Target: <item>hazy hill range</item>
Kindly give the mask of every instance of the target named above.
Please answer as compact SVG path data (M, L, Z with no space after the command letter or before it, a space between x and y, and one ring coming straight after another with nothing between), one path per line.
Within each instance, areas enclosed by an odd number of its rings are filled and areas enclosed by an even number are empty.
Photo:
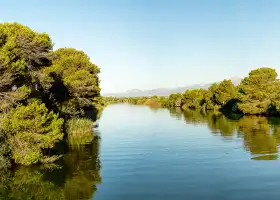
M209 89L207 88L213 84L211 83L207 83L209 84L197 84L183 87L171 88L160 88L148 90L133 89L122 93L106 93L102 96L124 97L131 97L150 96L155 96L153 95L160 96L168 96L173 93L183 93L185 90L190 89L200 89L198 88ZM232 81L234 85L238 85L242 79L241 77L233 77L229 79L232 80Z

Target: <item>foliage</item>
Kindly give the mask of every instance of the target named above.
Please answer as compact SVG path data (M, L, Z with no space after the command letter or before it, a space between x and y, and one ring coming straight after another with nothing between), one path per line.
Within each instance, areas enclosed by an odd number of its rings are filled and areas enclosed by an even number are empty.
M103 97L104 103L106 105L116 103L127 103L137 105L146 105L150 107L168 107L169 105L168 98L164 97L161 97L153 96L151 97L125 97L121 98L113 97Z
M101 101L100 96L100 91L98 74L100 70L95 64L91 63L89 58L84 52L76 50L72 48L63 48L57 50L51 54L52 61L52 65L43 71L46 76L42 77L46 88L52 82L58 82L50 88L50 92L55 94L51 95L56 99L54 101L59 103L59 108L61 113L65 116L86 116L86 109L93 109L99 106Z
M168 99L167 102L168 107L181 107L182 105L182 103L183 95L179 93L175 93L177 94L171 94Z
M182 105L183 103L182 108L185 109L197 109L201 107L203 105L204 101L203 102L205 94L206 96L207 91L203 89L196 89L192 90L186 90L184 94L183 93Z
M15 108L11 109L9 113L4 115L2 122L1 131L7 138L10 150L11 150L11 156L15 161L17 163L28 165L40 162L43 157L43 149L46 149L54 147L55 143L63 138L62 127L63 123L63 119L59 119L57 114L48 111L44 104L40 104L37 100L25 106L19 106Z
M60 156L48 156L49 153L56 143L63 138L62 130L63 124L63 120L58 118L58 116L68 119L80 116L85 116L89 113L91 118L96 119L96 115L103 105L100 95L99 79L98 75L101 69L91 62L89 57L83 52L72 48L62 48L52 52L53 44L47 33L38 33L23 25L15 23L0 23L0 116L1 129L0 134L0 166L9 166L11 159L16 163L28 165L39 162L46 163L57 160Z
M236 96L236 89L231 80L223 80L222 82L211 88L213 97L212 96L212 101L216 104L220 106L223 106L229 101ZM215 87L215 90L214 88Z
M26 99L31 93L31 91L36 91L39 87L39 83L36 76L41 67L47 66L50 62L48 53L52 48L52 43L48 35L44 33L37 33L25 26L15 23L5 23L0 25L0 106L0 111L7 111L18 103Z
M245 114L269 114L276 111L279 112L279 108L278 104L279 100L280 84L279 80L275 78L277 78L277 74L275 69L267 68L259 68L250 72L248 77L244 78L238 88L239 92L238 99L241 101L238 105L239 109Z
M6 168L9 168L11 165L10 161L8 157L9 149L6 142L4 140L2 136L0 136L0 170L2 170Z

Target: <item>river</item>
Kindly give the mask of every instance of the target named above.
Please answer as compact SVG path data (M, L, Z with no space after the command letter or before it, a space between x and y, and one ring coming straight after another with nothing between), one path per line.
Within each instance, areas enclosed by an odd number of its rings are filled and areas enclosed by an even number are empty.
M29 168L20 167L10 172L1 173L0 192L2 199L65 199L70 200L83 199L106 200L163 200L183 200L187 199L202 200L248 200L279 199L280 195L280 164L278 158L280 139L280 118L227 116L217 113L205 113L193 111L186 111L150 108L145 106L136 106L124 104L115 104L107 107L103 112L99 121L99 127L94 131L101 137L88 144L79 146L70 146L64 157L56 165L36 166Z

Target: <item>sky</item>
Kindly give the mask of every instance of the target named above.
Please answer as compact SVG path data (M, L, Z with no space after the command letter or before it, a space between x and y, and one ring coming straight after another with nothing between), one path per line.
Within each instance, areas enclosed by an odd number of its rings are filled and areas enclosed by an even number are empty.
M171 88L202 83L209 83L236 76L245 77L250 70L263 66L268 66L274 68L280 73L280 1L276 0L50 0L46 1L30 0L11 0L1 2L0 13L0 22L17 22L28 26L38 32L47 32L55 44L54 48L71 47L81 50L88 54L92 61L102 69L100 74L102 93L122 92L132 89L140 89L144 90L158 88Z

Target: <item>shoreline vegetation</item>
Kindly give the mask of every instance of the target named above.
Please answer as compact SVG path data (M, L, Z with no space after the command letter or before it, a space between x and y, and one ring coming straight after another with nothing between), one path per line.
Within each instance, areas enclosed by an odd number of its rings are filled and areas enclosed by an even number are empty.
M63 141L74 142L89 142L93 137L93 122L98 116L99 111L103 108L102 99L100 95L99 76L100 68L91 62L89 57L82 51L71 48L61 48L54 51L51 39L47 33L38 33L23 25L16 23L0 23L0 168L6 168L16 164L29 165L40 163L48 163L56 161L61 155L54 154L57 145ZM82 138L84 135L86 139Z
M125 97L121 98L115 97L104 97L104 101L106 104L119 103L128 103L138 105L146 105L153 107L180 108L184 110L190 110L217 111L224 113L231 114L253 115L270 116L280 116L280 80L276 78L278 77L276 70L268 67L263 67L251 71L248 76L241 81L239 85L235 86L231 80L224 80L219 83L214 83L207 89L199 89L187 90L183 93L172 94L168 97L157 96L147 97Z
M187 90L183 93L172 94L168 97L158 97L160 96L123 98L111 97L100 97L100 82L99 78L100 68L91 62L89 57L82 51L71 48L61 48L54 51L51 39L47 33L38 33L23 25L16 23L0 23L0 169L12 167L14 165L28 165L54 162L64 154L57 151L58 145L67 143L78 147L93 141L95 137L93 131L93 122L100 117L100 113L106 105L114 103L127 103L148 106L154 108L164 107L173 109L209 111L217 111L227 114L275 116L280 116L280 82L277 78L277 72L273 69L265 67L253 70L236 86L229 80L225 80L219 83L212 84L207 90L203 89Z

